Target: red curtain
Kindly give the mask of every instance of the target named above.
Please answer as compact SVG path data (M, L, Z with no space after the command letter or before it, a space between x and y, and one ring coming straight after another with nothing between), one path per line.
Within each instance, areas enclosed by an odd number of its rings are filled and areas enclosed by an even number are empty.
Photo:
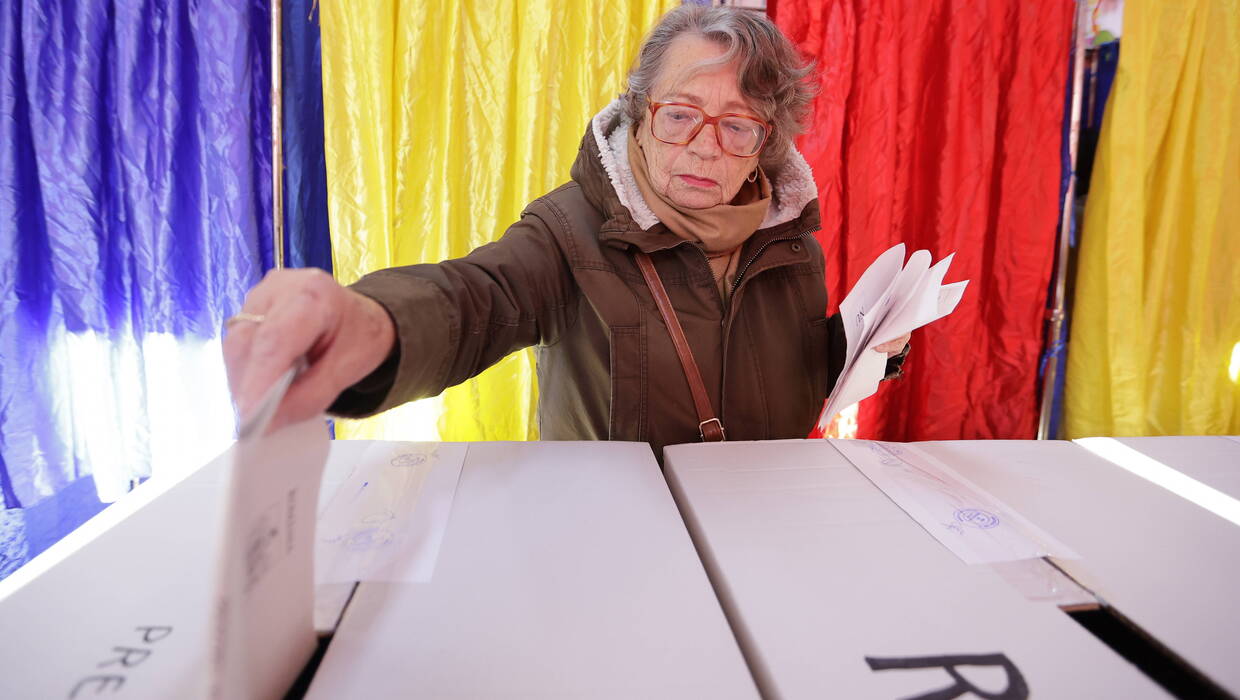
M946 281L972 280L954 315L914 332L905 378L883 383L878 395L861 403L858 437L898 440L1034 437L1038 411L1038 364L1058 217L1064 101L1071 44L1072 0L823 0L819 2L781 0L769 7L776 24L819 65L821 88L809 129L798 145L815 171L823 213L822 243L826 257L828 290L833 308L879 253L902 240L909 250L928 249L936 259L957 252Z

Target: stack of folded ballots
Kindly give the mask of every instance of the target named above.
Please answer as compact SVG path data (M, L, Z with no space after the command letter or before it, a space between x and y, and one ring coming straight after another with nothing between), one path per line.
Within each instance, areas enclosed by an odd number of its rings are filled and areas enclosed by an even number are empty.
M885 373L887 358L884 353L874 352L874 348L950 314L961 300L968 280L942 285L954 253L931 266L931 254L925 250L915 251L905 264L905 247L902 242L884 252L867 269L840 305L847 346L844 366L819 418L818 428L821 432L838 412L875 393Z

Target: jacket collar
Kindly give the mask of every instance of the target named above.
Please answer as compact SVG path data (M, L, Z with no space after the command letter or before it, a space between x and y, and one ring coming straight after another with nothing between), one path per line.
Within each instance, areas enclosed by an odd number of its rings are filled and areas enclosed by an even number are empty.
M628 131L633 123L623 113L621 102L618 98L597 114L583 138L578 157L571 170L571 178L581 186L586 198L607 218L600 231L601 240L634 245L647 252L674 247L684 241L673 234L658 220L641 195L628 163ZM810 168L801 154L792 148L784 165L774 176L772 183L774 201L759 229L750 240L755 242L793 230L793 234L816 229L819 223L816 186Z

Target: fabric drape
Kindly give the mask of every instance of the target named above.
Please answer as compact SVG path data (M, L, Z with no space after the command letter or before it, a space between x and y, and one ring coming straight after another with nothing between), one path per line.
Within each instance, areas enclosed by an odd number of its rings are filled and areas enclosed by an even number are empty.
M1066 196L1069 179L1075 174L1073 215L1069 218L1068 241L1068 270L1066 282L1066 303L1063 308L1063 319L1059 339L1055 342L1050 336L1056 284L1052 279L1047 301L1046 345L1039 366L1039 380L1044 381L1046 371L1054 371L1053 395L1050 402L1046 437L1053 439L1060 438L1063 433L1068 340L1073 322L1072 291L1072 278L1079 249L1079 232L1084 204L1087 200L1095 155L1105 110L1118 61L1120 42L1116 40L1087 51L1084 62L1078 119L1078 139L1076 168L1073 174L1069 149L1069 140L1073 123L1071 109L1073 96L1071 82L1065 92L1063 160L1064 166L1061 196Z
M1067 436L1240 433L1240 198L1240 3L1235 0L1178 0L1170 3L1125 3L1123 46L1096 156L1082 234L1065 402Z
M461 3L451 0L351 2L344 0L321 0L326 157L334 268L338 279L345 284L376 268L454 258L498 237L532 200L564 182L589 118L619 92L642 35L663 12L679 4L673 0L519 2ZM532 353L527 351L506 358L474 380L445 392L440 401L418 402L366 421L340 421L336 435L351 438L478 440L537 438L534 416L536 392ZM439 430L427 430L426 421L437 418Z
M776 22L818 65L822 82L809 130L799 143L818 180L823 214L822 242L826 258L828 294L834 307L879 253L902 240L911 249L927 248L937 258L956 252L947 281L971 279L966 296L951 316L914 333L904 378L884 383L877 395L861 404L858 437L897 440L1034 437L1038 408L1037 370L1047 286L1052 269L1059 205L1061 126L1071 40L1073 4L1070 0L972 2L968 0L829 0L811 3L782 0L771 9Z
M332 270L329 228L323 124L323 101L318 0L282 0L283 39L282 52L284 199L286 265L290 267L317 267L328 271Z
M150 474L201 465L227 444L235 428L218 342L223 318L236 311L270 255L269 17L265 0L49 2L9 0L0 4L0 345L0 486L6 510L0 529L0 572L34 553L20 541L35 541L13 518L29 509L62 534L82 519L80 511L53 499L85 478L93 478L99 499L110 502Z

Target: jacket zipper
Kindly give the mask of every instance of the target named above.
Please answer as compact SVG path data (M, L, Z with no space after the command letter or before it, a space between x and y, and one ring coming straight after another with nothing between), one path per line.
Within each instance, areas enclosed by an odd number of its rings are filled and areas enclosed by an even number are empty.
M713 280L714 278L713 272L710 267L709 258L703 248L687 240L684 240L671 248L678 247L684 245L688 245L699 252L707 269L708 276ZM718 289L717 285L712 284L721 308L721 325L726 317L728 309L721 294Z
M736 299L736 292L742 279L749 268L760 256L765 249L775 243L800 239L821 229L821 227L814 227L792 236L771 239L764 243L752 257L747 261L734 280L729 297L730 299L721 322L722 327L721 331L723 344L721 371L720 404L716 413L726 432L727 422L723 420L727 404L726 399L727 381L727 364L730 336L731 309Z
M759 258L761 254L766 248L775 243L789 241L804 237L818 231L822 227L815 227L792 236L771 239L765 242L753 256L752 255L743 268L738 273L732 285L731 292L735 292L740 282L751 265Z

